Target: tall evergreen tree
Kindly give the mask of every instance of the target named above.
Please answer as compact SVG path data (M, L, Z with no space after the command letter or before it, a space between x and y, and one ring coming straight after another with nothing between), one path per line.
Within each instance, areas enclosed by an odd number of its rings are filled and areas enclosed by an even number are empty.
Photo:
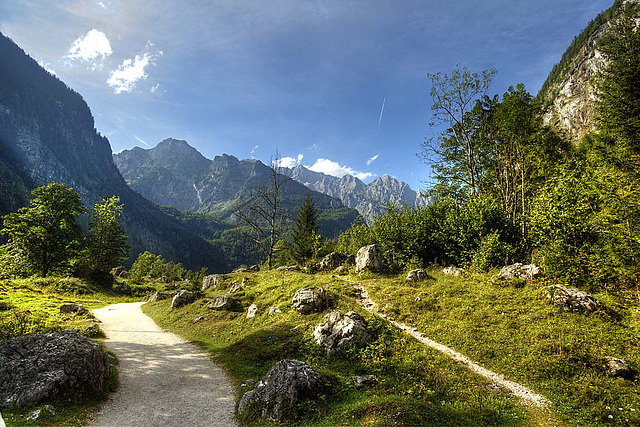
M314 247L318 230L317 219L318 215L317 210L309 194L307 194L305 199L299 210L295 220L292 235L293 243L291 252L293 258L298 264L302 264L313 256L314 252Z

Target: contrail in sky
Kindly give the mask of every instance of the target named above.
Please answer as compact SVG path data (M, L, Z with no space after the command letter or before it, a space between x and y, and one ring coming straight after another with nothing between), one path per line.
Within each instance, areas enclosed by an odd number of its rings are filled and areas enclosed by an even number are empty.
M386 96L383 100L382 106L379 118L379 120L377 128L377 132L379 132L379 130L381 122L383 115L385 105L386 101Z

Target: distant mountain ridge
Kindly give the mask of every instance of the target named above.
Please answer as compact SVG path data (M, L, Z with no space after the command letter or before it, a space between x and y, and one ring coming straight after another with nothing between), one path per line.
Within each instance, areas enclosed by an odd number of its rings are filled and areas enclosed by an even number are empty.
M232 219L236 210L249 203L255 190L269 185L271 177L271 169L258 160L239 160L233 156L225 154L216 157L212 160L207 159L186 141L169 138L157 144L153 149L143 149L138 147L115 154L114 161L129 185L146 197L162 205L174 207L179 210L211 214L223 220ZM349 208L345 208L340 200L310 189L294 180L289 180L284 185L284 191L281 203L283 208L293 216L308 192L319 211L320 231L323 236L332 237L349 226L357 216L357 212Z
M408 184L385 174L381 177L374 179L371 183L366 184L356 177L349 175L337 177L318 172L312 171L300 165L291 169L291 176L298 181L310 188L341 200L345 206L356 209L369 223L377 216L384 214L388 204L422 207L428 205L428 199L424 193L412 190Z
M115 163L129 185L143 195L160 204L173 206L178 209L199 212L224 214L248 196L249 192L267 177L269 170L262 162L255 160L240 160L224 153L210 161L185 141L169 138L150 149L134 148L113 155ZM317 207L322 210L345 206L356 210L369 222L377 215L381 215L388 204L406 204L412 206L425 206L427 201L405 183L386 175L376 179L368 185L357 178L347 175L340 178L312 171L301 165L285 171L294 181L289 186L289 204L301 202L301 197L310 190Z

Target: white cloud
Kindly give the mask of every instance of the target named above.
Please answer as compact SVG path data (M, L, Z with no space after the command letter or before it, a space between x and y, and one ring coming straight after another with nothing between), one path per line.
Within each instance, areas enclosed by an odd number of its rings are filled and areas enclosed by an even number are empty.
M134 134L134 138L139 142L145 145L146 147L151 148L149 144L147 142L140 138L135 135Z
M379 156L379 154L377 154L373 156L366 161L366 165L371 165Z
M102 1L101 1L97 3L97 4L104 9L109 9L107 8L111 5L111 1L107 1L106 4Z
M71 65L71 61L75 60L90 63L93 70L101 68L105 59L112 54L110 42L104 33L95 29L91 29L85 36L82 36L75 40L66 55L63 57L68 65Z
M254 154L255 152L259 147L259 145L255 145L251 151L250 150L250 154Z
M343 166L336 162L332 161L328 159L324 159L320 158L311 166L307 166L307 168L313 171L323 173L334 176L341 177L345 175L351 175L363 180L368 178L374 176L371 172L358 172L347 166Z
M150 92L153 93L154 93L159 89L160 85L159 83L155 85L150 88Z
M38 64L49 73L54 76L58 76L57 75L53 68L51 68L49 63L45 63L44 61L40 60L39 59Z
M279 159L279 164L278 166L282 167L291 168L296 166L300 164L303 158L303 154L300 154L296 157L283 157Z
M135 56L133 59L127 59L119 66L117 70L112 71L106 83L111 87L113 87L116 93L131 92L135 87L136 83L140 80L145 80L148 76L146 69L149 65L154 65L157 58L163 55L162 50L154 53L147 51ZM147 49L154 45L148 44Z

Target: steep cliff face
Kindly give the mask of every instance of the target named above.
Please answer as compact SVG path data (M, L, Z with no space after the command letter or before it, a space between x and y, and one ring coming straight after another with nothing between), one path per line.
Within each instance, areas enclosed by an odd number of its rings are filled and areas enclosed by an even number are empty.
M545 124L550 125L561 132L574 143L578 143L586 134L594 129L595 123L595 107L597 99L597 90L596 86L598 77L607 65L606 59L598 49L599 40L615 25L625 4L639 4L639 0L616 0L611 7L597 16L572 43L564 54L560 62L555 65L547 80L544 84L538 96L545 103L546 111L544 118Z
M340 178L309 170L303 166L297 166L292 169L292 177L308 187L341 200L345 206L356 209L364 218L367 222L371 223L375 217L384 214L387 204L404 205L422 207L428 205L428 199L410 188L409 185L388 175L377 178L368 185L355 177L347 175Z
M180 261L189 267L199 268L204 265L214 270L226 270L227 266L221 253L204 239L188 230L177 220L165 214L156 206L129 188L113 162L109 141L96 131L90 110L82 97L43 69L8 38L0 33L0 178L0 194L7 197L0 205L0 214L4 214L28 203L28 190L54 181L63 183L80 193L85 204L90 208L106 195L119 195L124 206L123 217L134 257L141 251L149 250L162 255L171 260Z

